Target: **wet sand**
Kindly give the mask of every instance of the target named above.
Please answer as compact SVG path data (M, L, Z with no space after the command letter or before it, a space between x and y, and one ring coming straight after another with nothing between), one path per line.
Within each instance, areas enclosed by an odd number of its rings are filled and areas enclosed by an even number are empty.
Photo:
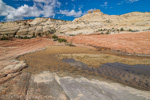
M123 70L119 70L122 68L114 67L107 67L102 70L104 70L102 74L100 75L98 72L86 70L82 70L82 69L75 66L71 66L70 64L65 63L60 59L60 55L65 54L79 54L78 58L80 59L85 57L85 59L92 60L89 55L89 57L83 56L83 54L96 55L100 55L101 53L95 50L87 48L79 47L60 46L51 46L44 50L40 51L24 55L19 57L18 59L21 60L25 61L28 65L28 68L23 71L25 71L33 73L39 73L43 71L47 71L54 72L61 76L66 76L79 77L83 76L90 79L95 79L106 80L111 79L114 81L120 82L127 85L138 88L146 90L150 90L149 83L149 80L147 81L144 78L144 82L147 82L148 82L148 85L136 85L139 83L135 81L133 81L133 77L139 78L140 79L136 81L142 81L143 76L136 74L136 75L131 73L131 77L126 78L128 77L125 76L128 75L128 71L124 76L124 68ZM134 65L136 61L136 64L142 64L146 62L146 64L149 65L149 59L144 58L132 59L134 58L120 57L118 58L118 56L110 55L106 54L108 55L103 54L103 56L108 56L104 59L110 61L111 59L108 60L108 58L110 58L117 59L111 62L112 63L114 63L118 61L118 63L127 62L125 63L128 64ZM117 78L113 76L117 76L119 75L120 80L116 80ZM114 72L117 71L122 74L121 76L117 73ZM127 79L129 82L127 83L128 82L123 82ZM122 59L120 62L117 60L120 59ZM104 61L103 64L105 63L109 63ZM133 82L135 84L129 84ZM95 59L98 59L95 57L94 55ZM97 66L99 63L96 64L96 65ZM93 67L96 68L98 67ZM102 68L104 67L99 67ZM109 74L110 76L107 75ZM143 62L144 60L145 62ZM123 71L123 75L122 73ZM143 82L142 84L144 84Z

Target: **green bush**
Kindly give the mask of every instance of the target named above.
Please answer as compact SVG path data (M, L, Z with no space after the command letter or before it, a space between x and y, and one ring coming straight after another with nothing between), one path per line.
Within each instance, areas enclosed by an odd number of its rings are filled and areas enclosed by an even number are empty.
M11 40L7 37L4 36L0 38L0 40Z
M33 35L32 38L35 38L37 36Z
M107 35L110 34L110 31L107 31L106 33Z
M58 42L61 42L59 43L63 42L67 42L67 40L66 39L62 39L58 38Z
M128 30L132 32L132 29L130 29Z
M102 32L99 34L103 35L105 33Z
M103 31L103 29L99 29L98 31Z
M120 31L124 31L123 27L122 29L121 27Z
M2 35L4 36L0 37L0 40L12 40L14 38L10 36L9 35L7 36Z
M59 38L57 37L59 36L54 35L52 37L54 40Z
M29 37L25 36L25 37L18 36L18 38L23 39L31 39L33 37Z

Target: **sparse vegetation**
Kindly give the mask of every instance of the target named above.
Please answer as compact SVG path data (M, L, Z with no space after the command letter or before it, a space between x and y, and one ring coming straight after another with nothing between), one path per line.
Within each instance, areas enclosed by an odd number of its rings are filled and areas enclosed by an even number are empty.
M102 32L99 34L104 35L104 33Z
M138 32L138 30L135 30L129 29L130 32Z
M58 36L54 35L51 37L55 40L53 41L57 41L58 40Z
M0 37L0 40L12 40L13 37L12 37L7 34L6 36L2 35L4 36Z
M62 38L58 38L58 42L61 42L59 43L63 42L67 42L67 40Z
M77 35L71 34L68 36L75 36Z
M121 27L120 31L124 31L123 27L122 29Z
M99 29L98 31L103 31L103 29Z
M70 43L66 43L66 45L73 47L75 47L75 45L69 42Z
M10 38L4 36L0 38L0 40L10 40Z
M24 36L23 38L23 36L19 36L15 38L24 39L31 39L37 37L34 35L31 37Z
M57 41L61 43L62 42L67 42L67 40L62 38L58 38L58 36L54 35L51 37L55 40L53 41Z
M33 38L35 38L36 37L34 33L32 37Z
M130 32L132 32L132 29L129 29Z
M111 33L110 32L109 29L106 33L107 35Z

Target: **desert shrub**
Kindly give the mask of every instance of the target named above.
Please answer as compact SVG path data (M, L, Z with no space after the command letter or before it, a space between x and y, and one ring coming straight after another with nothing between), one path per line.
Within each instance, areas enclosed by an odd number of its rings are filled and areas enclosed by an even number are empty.
M31 39L31 38L26 36L22 39Z
M9 40L9 38L4 36L0 38L0 40Z
M138 30L133 30L130 32L138 32Z
M117 31L120 31L118 28Z
M54 35L51 37L54 39L58 39L58 36Z
M3 35L0 39L1 40L12 40L12 37L4 36Z
M132 32L132 29L130 29L128 30Z
M103 31L103 29L99 29L98 31Z
M64 34L64 32L59 32L62 34Z
M68 36L77 36L75 34L71 34Z
M8 32L6 35L7 36L9 36Z
M121 27L120 31L124 31L123 27L122 29Z
M66 43L66 45L73 47L75 47L75 45L71 43Z
M107 31L106 33L107 35L110 34L110 31Z
M33 36L30 38L35 38L36 37L34 33Z
M58 42L61 42L59 43L63 42L67 42L67 40L62 38L63 39L59 38L58 37Z
M102 32L99 34L103 35L105 33Z
M25 39L31 39L33 37L26 37L28 36L23 37L19 36L16 38Z

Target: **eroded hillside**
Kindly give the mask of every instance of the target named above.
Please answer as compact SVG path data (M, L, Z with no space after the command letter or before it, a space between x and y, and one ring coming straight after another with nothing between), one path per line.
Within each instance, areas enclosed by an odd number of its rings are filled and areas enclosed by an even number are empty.
M112 34L116 34L121 32L124 31L128 32L129 31L145 31L150 30L150 13L148 12L143 13L141 12L134 12L122 15L108 15L103 13L99 10L96 10L92 12L91 11L87 14L79 18L77 18L72 21L67 21L59 20L48 18L36 18L32 20L26 20L11 22L1 22L0 25L0 34L1 36L6 35L10 35L16 37L26 37L24 36L30 37L40 35L38 36L56 33L58 34L69 35L84 34L88 34L98 32L104 32L104 33L108 32ZM122 27L122 31L121 29Z

